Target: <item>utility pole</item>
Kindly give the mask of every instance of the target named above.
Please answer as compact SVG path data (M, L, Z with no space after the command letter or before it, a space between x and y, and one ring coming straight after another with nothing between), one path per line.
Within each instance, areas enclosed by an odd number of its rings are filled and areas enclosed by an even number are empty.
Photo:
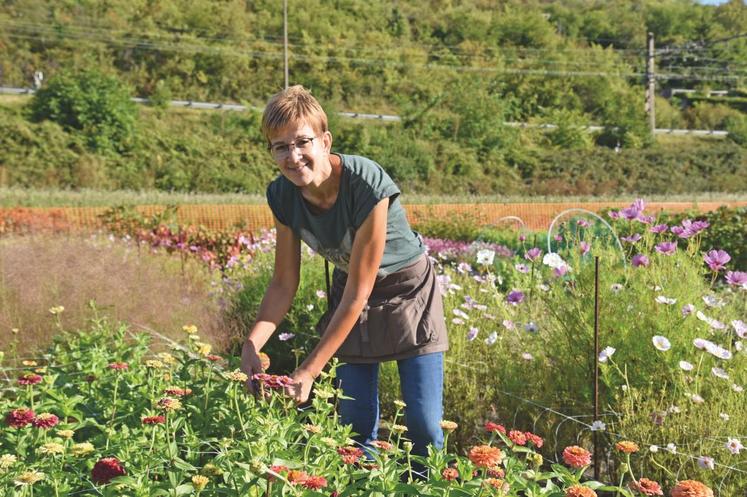
M284 43L283 47L284 59L284 87L286 90L289 86L288 54L288 39L287 16L287 0L283 0L283 25Z
M646 112L648 113L650 130L652 137L654 136L656 127L655 112L655 92L656 88L655 77L654 54L654 34L649 31L648 36L647 63L647 68L646 72L647 78L646 103Z

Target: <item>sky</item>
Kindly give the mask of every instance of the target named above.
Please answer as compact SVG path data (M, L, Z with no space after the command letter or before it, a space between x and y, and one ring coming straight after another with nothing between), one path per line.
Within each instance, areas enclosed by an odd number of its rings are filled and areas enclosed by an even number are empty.
M707 5L718 5L724 3L729 0L698 0L698 4L699 3Z

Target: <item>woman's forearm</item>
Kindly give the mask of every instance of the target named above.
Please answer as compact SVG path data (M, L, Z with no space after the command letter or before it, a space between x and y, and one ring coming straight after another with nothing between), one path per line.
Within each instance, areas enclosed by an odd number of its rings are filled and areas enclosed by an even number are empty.
M266 291L257 314L256 320L246 340L251 343L258 353L272 335L289 310L297 288L274 281L272 281Z

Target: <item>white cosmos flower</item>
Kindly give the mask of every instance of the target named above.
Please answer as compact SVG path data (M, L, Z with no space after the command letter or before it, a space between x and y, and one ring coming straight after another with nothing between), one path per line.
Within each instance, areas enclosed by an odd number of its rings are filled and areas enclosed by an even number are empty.
M662 351L668 351L671 347L671 343L666 337L662 336L654 336L652 339L653 344L657 350Z
M622 284L618 283L615 283L611 285L610 288L614 293L618 293L620 291L624 288Z
M492 265L494 260L495 251L488 249L484 249L477 252L476 257L477 255L477 263L483 265Z
M599 420L595 420L590 426L590 430L593 431L603 431L606 429L606 425L603 421Z
M697 311L696 316L699 320L706 322L711 328L721 330L726 328L725 324L713 318L710 318L700 311Z
M494 331L485 339L485 343L488 345L492 345L496 342L498 338L498 334Z
M667 297L662 295L660 295L655 298L656 302L661 304L672 305L676 303L677 301L676 299Z
M729 379L729 375L728 374L724 369L716 367L713 367L711 370L712 374L717 377L723 379Z
M706 347L706 351L710 353L716 357L725 360L730 360L732 357L732 353L728 350L722 347L715 344L710 344L712 345Z
M686 317L690 315L694 312L696 311L696 309L694 305L690 304L685 304L682 308L681 312L683 317Z
M730 417L727 413L720 413L719 416L723 421L729 421Z
M694 365L689 362L685 361L679 361L679 366L682 370L687 371L691 371L694 369Z
M460 309L457 308L452 310L453 314L465 320L469 319L469 315Z
M524 353L522 353L521 358L527 361L531 361L535 358L530 353L526 352Z
M739 393L743 392L743 387L737 384L733 384L732 386L732 390L735 392Z
M723 300L718 298L714 295L707 295L702 297L702 298L707 307L720 308L726 304Z
M599 362L603 362L602 363L606 362L608 358L612 357L612 356L616 351L616 349L608 346L603 349L599 354Z
M278 339L281 341L287 341L295 337L295 334L287 332L283 332L278 335Z
M657 453L659 449L660 448L656 445L650 445L649 450L649 451L653 453Z
M704 398L698 394L690 394L690 398L693 403L698 404L703 404L704 402Z
M677 452L677 446L673 443L668 443L665 449L671 453L676 454Z
M738 336L743 339L747 338L747 324L740 320L732 320L731 323L732 326Z
M551 252L544 255L542 263L554 269L561 268L559 267L567 266L569 271L572 269L568 266L566 262L556 253Z
M728 438L728 439L725 445L726 449L730 451L734 455L739 454L744 447L738 439L734 438Z
M502 324L506 329L511 330L515 330L515 325L513 321L506 319L505 318L502 322Z
M708 456L700 456L697 461L699 466L704 469L706 469L713 470L715 466L715 462L714 459Z

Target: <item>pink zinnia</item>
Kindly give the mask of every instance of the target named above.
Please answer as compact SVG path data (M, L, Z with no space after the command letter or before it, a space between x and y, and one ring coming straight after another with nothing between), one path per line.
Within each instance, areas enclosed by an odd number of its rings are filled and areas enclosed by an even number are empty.
M294 383L293 379L287 376L275 375L264 373L257 373L252 376L252 380L258 381L268 388L275 389L283 389L284 387L293 385Z
M310 475L302 482L302 486L306 488L314 490L318 490L323 488L327 486L327 481L324 477L316 475Z
M353 464L359 459L363 456L363 452L360 448L348 446L344 447L339 447L337 450L338 454L341 456L342 460L345 464Z
M629 487L633 490L641 494L648 496L660 496L664 494L658 482L646 478L642 478L639 480L630 482Z
M578 469L586 466L591 463L591 453L582 447L576 446L569 446L564 449L562 456L565 463L573 468Z
M645 255L641 254L637 254L632 257L632 261L631 262L634 268L635 267L647 267L650 263L649 258Z
M165 416L161 415L158 415L154 416L147 416L142 418L142 423L146 425L159 424L165 423L166 419Z
M516 430L511 430L508 434L509 439L515 444L521 446L525 445L527 441L527 437L523 432Z
M128 363L124 362L113 362L108 365L109 370L110 369L117 370L125 370L129 367Z
M32 373L26 373L18 378L18 384L26 386L27 385L32 385L40 383L44 379L40 375Z
M31 422L32 426L38 428L47 429L51 428L55 426L59 423L59 419L56 415L49 413L41 413L34 417Z
M656 245L655 248L656 251L664 255L672 255L677 249L677 242L673 242L667 241L668 242L663 242Z
M487 421L484 426L487 431L490 432L499 432L505 435L507 432L506 428L502 425L489 421Z
M94 466L92 470L92 479L95 484L108 484L113 478L126 475L126 471L120 461L115 457L107 457L99 460Z
M530 432L526 432L525 435L528 441L533 444L536 448L540 448L542 447L544 442L542 437L539 436Z
M35 417L35 414L33 410L23 407L22 408L18 408L11 411L6 415L5 424L13 428L22 428L30 424Z
M724 267L731 259L730 255L726 251L720 250L710 250L703 256L704 260L709 267L712 271L717 272L724 268Z

